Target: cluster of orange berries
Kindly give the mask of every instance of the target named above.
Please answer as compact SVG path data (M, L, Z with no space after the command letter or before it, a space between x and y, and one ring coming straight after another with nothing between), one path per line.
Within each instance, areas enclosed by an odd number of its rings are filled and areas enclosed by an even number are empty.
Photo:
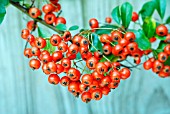
M164 77L169 77L170 75L170 67L169 65L165 65L165 63L168 59L170 56L170 34L168 34L168 30L166 26L164 25L159 25L156 29L156 34L159 36L164 36L167 38L164 41L167 45L164 47L163 52L158 53L158 55L157 59L153 58L148 59L146 62L144 62L143 66L145 70L153 69L152 70L153 72L157 74L161 77L166 78Z
M32 58L29 63L30 67L35 70L41 68L44 73L48 75L48 79L49 83L56 85L60 83L63 86L67 86L70 93L77 97L80 95L83 102L88 102L92 100L100 100L103 95L108 95L111 90L117 88L121 80L125 80L131 76L130 68L120 63L124 60L129 56L133 57L136 64L141 64L141 58L144 54L147 55L153 50L142 50L138 48L138 44L135 42L136 38L135 34L132 32L126 32L120 29L113 29L110 34L103 34L99 36L99 40L102 45L102 50L98 50L92 43L89 37L91 35L99 28L99 23L96 18L89 19L89 24L92 30L87 32L88 36L81 33L74 36L68 31L64 31L63 35L54 34L49 38L36 37L30 32L35 30L37 26L35 21L29 21L27 24L27 29L22 29L21 37L29 43L31 47L24 50L24 55L28 58ZM158 60L151 58L144 63L144 68L147 70L152 69L155 73L159 73L160 77L166 77L170 75L170 66L163 64L168 58L170 54L170 44L164 47L164 52L158 53ZM47 24L54 25L54 26L60 23L66 24L66 20L62 17L55 16L53 12L60 12L61 7L57 0L50 0L50 4L45 4L41 10L45 13L44 20ZM167 29L163 24L157 27L156 33L160 36L167 36L165 42L168 43L170 42ZM43 13L37 8L29 8L29 15L33 18L38 18ZM47 45L47 40L49 40L51 45L56 48L55 51L50 52L50 51L44 49ZM138 14L133 11L132 20L134 22L138 20ZM116 61L109 60L107 57L109 55L113 55L117 58ZM76 63L82 62L82 61L86 63L84 68L82 68ZM108 17L104 20L108 23L112 23L112 18ZM80 53L81 59L75 60ZM62 73L66 73L63 77L58 75ZM91 51L91 47L95 49L95 52ZM88 68L89 72L85 72L86 68ZM104 57L105 61L101 61Z
M57 12L59 14L60 12L58 11L61 11L61 5L57 2L60 0L50 0L50 3L45 5L42 7L42 11L40 9L39 9L35 7L30 8L28 14L29 12L29 15L33 18L37 18L41 16L42 14L42 12L43 11L45 15L44 16L44 21L48 24L52 25L56 25L60 23L66 24L66 21L64 17L59 17L59 15L56 16L54 13ZM32 24L33 26L33 23Z

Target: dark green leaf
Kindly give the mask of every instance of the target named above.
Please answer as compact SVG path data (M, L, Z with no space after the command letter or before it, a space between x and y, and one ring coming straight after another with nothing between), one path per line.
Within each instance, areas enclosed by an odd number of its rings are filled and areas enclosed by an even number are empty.
M117 29L119 27L112 25L106 25L104 26L99 27L101 28L101 29L97 29L96 32L96 34L100 35L105 34L110 34L112 30L113 32L113 29ZM108 28L106 29L102 29L103 28ZM109 30L109 28L110 28L110 29Z
M29 9L31 6L31 4L24 4L25 7Z
M9 4L9 0L0 0L0 4L4 4L4 6L7 6Z
M69 31L71 31L79 29L79 26L75 25L73 27L72 25L69 29Z
M22 0L13 0L11 1L17 2L24 1Z
M157 52L161 52L165 49L164 48L167 44L163 41L162 40L159 44L158 49L157 47Z
M154 19L150 17L146 17L148 18L145 18L143 26L143 30L146 36L149 38L153 37L155 33L156 29L156 23Z
M142 15L142 16L143 21L146 17L151 17L156 7L155 6L155 2L154 1L150 1L146 3L142 6L142 8L139 13Z
M117 24L120 24L121 21L121 17L119 7L118 5L117 7L113 9L111 14L113 19L114 19Z
M166 24L170 24L170 16L169 16L166 21Z
M113 54L110 54L110 55L105 55L105 57L104 57L100 60L100 62L104 62L109 60L109 61L112 61L112 62L117 61L118 57L113 55ZM106 58L108 58L106 59ZM107 59L109 59L107 60Z
M98 35L94 33L90 35L89 39L91 41L92 45L90 45L90 50L91 52L95 52L95 51L100 50L102 52L102 43L100 41ZM93 45L93 46L92 46ZM94 48L95 47L95 48Z
M6 12L6 10L4 4L0 3L0 24L1 24L5 16Z
M38 27L38 33L39 37L46 38L50 37L52 35L40 27Z
M170 67L170 57L167 57L169 58L165 61L164 65L169 65Z
M81 54L78 52L76 56L76 60L80 60L81 58Z
M155 35L155 38L162 40L165 40L166 38L166 36L161 36Z
M161 19L163 19L165 14L166 6L166 0L152 0L154 1L156 5L155 5L159 15L160 15Z
M67 29L65 24L59 23L56 27L57 30L64 31Z
M136 30L131 31L134 32L136 36L136 40L135 40L138 45L139 48L143 50L147 50L151 48L151 44L149 40L145 35L143 31L139 29L138 31Z
M125 28L129 28L128 27L131 21L133 8L131 4L127 2L126 1L123 5L122 3L121 10L121 14L122 24Z
M52 54L54 52L55 52L56 47L51 45L50 40L46 40L46 47L45 45L44 50L46 50Z

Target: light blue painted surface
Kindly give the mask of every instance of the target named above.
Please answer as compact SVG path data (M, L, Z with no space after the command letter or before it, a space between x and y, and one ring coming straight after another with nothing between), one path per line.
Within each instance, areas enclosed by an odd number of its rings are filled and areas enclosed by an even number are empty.
M7 10L7 15L2 25L0 25L0 114L170 114L170 79L162 79L158 77L149 71L140 70L135 70L130 78L126 81L122 81L118 89L112 91L108 96L97 102L93 101L87 104L84 103L79 99L74 98L71 94L67 92L67 88L59 86L55 86L51 85L47 82L47 76L44 75L41 70L39 71L32 71L28 66L28 59L23 56L23 50L25 43L20 37L20 33L21 29L25 28L26 23L22 18L22 13L18 11L13 7L9 6ZM65 16L68 21L68 26L74 25L87 26L89 18L95 17L104 22L104 17L109 15L113 7L125 1L126 0L60 0L63 8L63 16ZM137 0L127 0L135 6L134 9L138 11L141 6L146 0L141 0L140 2ZM167 0L168 2L167 6L169 7L170 0Z

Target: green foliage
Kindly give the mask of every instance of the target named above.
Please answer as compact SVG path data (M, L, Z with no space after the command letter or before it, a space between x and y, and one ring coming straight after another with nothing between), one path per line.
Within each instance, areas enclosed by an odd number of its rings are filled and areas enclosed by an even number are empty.
M105 57L104 57L100 60L100 62L104 62L109 60L109 61L112 61L112 62L117 61L118 57L113 55L113 54L110 54L110 55L105 55ZM108 58L106 59L106 58ZM107 59L109 59L107 60Z
M166 20L166 24L170 24L170 15Z
M11 1L17 2L24 1L22 0L13 0Z
M56 27L56 29L62 31L66 31L67 29L65 24L59 23Z
M121 10L121 14L122 24L125 28L129 28L128 27L131 21L133 8L131 4L127 2L126 1L123 5L122 3Z
M151 48L151 44L149 40L145 35L143 30L139 29L140 30L132 30L132 32L134 32L136 36L136 40L135 40L138 45L139 48L143 50L147 50Z
M114 19L116 23L120 25L121 20L120 9L119 11L119 6L118 6L113 9L111 14L113 19Z
M113 29L117 29L118 27L114 25L105 25L100 27L101 29L97 29L95 33L99 35L106 34L110 34L110 33ZM103 28L108 28L106 29L102 29Z
M94 33L91 34L89 38L89 40L92 43L92 45L90 45L90 48L89 48L91 52L94 52L98 50L102 51L102 43L101 43L97 34ZM94 48L94 47L96 47ZM95 48L97 48L95 49ZM93 46L92 46L93 45Z
M152 18L150 17L146 17L148 18L145 18L143 25L143 30L146 36L149 38L153 37L155 33L156 29L156 21Z
M164 18L166 7L166 0L153 0L155 3L156 9L162 20Z
M148 2L147 2L143 5L141 10L140 10L139 14L141 14L143 20L147 17L151 17L154 12L155 8L156 8L155 3L154 1L150 1Z
M80 60L81 59L81 55L79 51L76 56L76 60Z
M73 31L79 29L79 26L75 25L73 27L72 25L69 29L69 31Z
M7 6L9 4L9 0L0 0L0 4L4 4L2 5Z
M155 39L156 38L160 40L165 40L166 38L166 36L161 36L155 35Z
M38 33L39 37L46 38L47 38L52 35L43 29L44 28L38 27Z
M164 65L169 65L170 67L170 57L167 57L169 58L165 61Z
M159 44L158 49L157 47L157 52L161 52L165 49L164 48L167 44L163 41L162 40Z
M2 3L0 3L0 24L1 24L5 16L6 12L5 5Z

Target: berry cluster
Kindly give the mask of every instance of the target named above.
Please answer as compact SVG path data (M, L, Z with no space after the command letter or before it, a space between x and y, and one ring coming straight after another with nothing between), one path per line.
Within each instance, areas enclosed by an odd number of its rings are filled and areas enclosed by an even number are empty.
M167 60L169 59L170 53L170 35L166 26L162 25L157 26L155 33L159 36L163 36L167 38L164 41L165 44L164 49L158 52L153 49L144 50L139 48L139 44L135 41L137 37L133 31L127 31L127 28L122 27L112 28L105 28L101 27L97 19L93 18L89 20L89 25L91 28L91 30L83 30L79 33L73 36L70 30L61 31L64 33L58 34L54 34L49 38L36 37L31 33L36 30L37 26L37 21L29 21L27 24L27 28L22 30L21 37L27 41L30 45L30 48L25 47L24 54L27 58L31 58L29 65L32 69L36 70L41 67L42 71L48 76L49 83L56 85L60 83L63 86L67 86L69 92L73 94L76 98L80 95L83 102L88 102L92 100L100 100L103 95L108 95L111 90L117 88L121 80L124 80L130 77L132 68L134 68L141 64L141 58L144 56L149 58L144 62L143 67L147 70L151 69L161 77L166 77L170 76L170 66L166 64ZM45 23L54 27L61 23L66 25L66 21L63 17L59 17L61 11L61 7L57 0L50 0L50 3L43 6L42 9L45 15L44 18ZM110 30L109 33L96 34L101 47L99 50L94 44L93 37L94 39L94 33L101 29L106 30ZM29 9L29 16L33 18L38 18L42 14L40 9L33 7ZM133 11L131 21L136 22L139 18L137 13ZM111 25L112 19L110 16L105 18L106 25ZM56 50L49 50L44 48L48 45L47 40L53 48L54 46ZM125 60L134 66L127 66L122 63ZM134 64L130 63L127 59L129 57L134 59ZM150 38L150 42L153 43L157 40L155 37ZM149 57L150 53L154 53L154 57ZM53 12L58 12L56 16ZM64 73L64 76L59 76L59 75ZM77 60L78 55L81 57ZM80 67L79 62L83 65ZM113 58L109 58L110 55Z
M149 59L145 62L144 62L143 66L145 70L153 69L152 70L153 72L157 74L161 77L166 78L164 77L169 77L170 75L170 66L168 65L163 64L167 61L170 56L170 44L167 43L170 43L170 34L168 34L168 30L166 26L164 25L159 25L156 29L156 34L160 36L166 36L166 39L163 41L168 44L163 48L163 53L162 51L158 53L158 56L154 58L155 57L153 57ZM154 39L154 41L152 37L152 43L153 42L157 39Z

